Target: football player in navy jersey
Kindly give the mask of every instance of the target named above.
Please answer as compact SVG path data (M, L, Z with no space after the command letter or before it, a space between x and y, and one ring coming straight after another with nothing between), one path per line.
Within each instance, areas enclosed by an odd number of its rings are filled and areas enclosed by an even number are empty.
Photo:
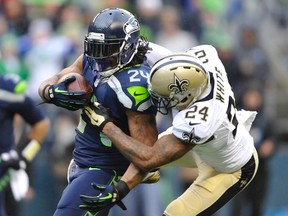
M4 190L11 184L13 194L16 200L18 201L25 196L25 189L23 193L17 192L17 185L23 188L29 186L17 181L13 176L23 175L23 170L24 172L24 177L28 177L25 174L25 169L28 162L32 161L35 156L41 148L41 144L44 140L48 132L50 126L50 122L49 120L31 98L25 94L26 86L27 86L26 81L21 80L17 75L8 74L4 75L0 75L0 138L0 185L1 183L0 192L0 216L5 216L6 214L4 206L4 197L5 195ZM16 142L14 134L15 118L18 114L26 123L30 125L30 128L27 134L27 144L25 145L23 150L16 149ZM16 187L12 187L12 183Z
M118 8L108 8L97 14L89 26L84 42L84 52L73 64L42 83L39 88L39 94L45 102L71 110L80 110L94 101L98 101L109 109L115 123L128 135L148 145L152 145L157 139L158 133L155 120L156 110L151 101L147 86L147 81L151 64L169 51L157 45L149 43L140 35L140 27L136 18L128 11ZM78 207L81 203L80 194L95 195L95 191L91 185L92 181L101 184L116 184L128 168L127 172L142 179L146 176L143 182L155 182L159 180L159 172L144 173L129 162L118 150L107 136L101 132L101 128L92 124L86 112L82 111L77 129L76 128L75 147L73 153L73 158L68 169L68 184L63 193L53 216L67 216L92 215L96 213L86 212ZM76 79L72 76L59 83L58 79L72 72L82 74L89 82L93 90L93 96L87 100L86 93L81 91L73 92L67 90L67 84ZM97 214L97 216L108 215L111 205Z
M156 143L151 146L143 145L123 132L113 123L108 111L99 102L95 102L93 107L85 107L93 124L100 126L105 134L112 140L115 146L136 166L146 172L157 167L171 165L198 168L199 175L186 191L168 205L164 211L163 216L208 216L212 215L241 191L253 180L258 168L258 157L253 138L249 132L251 126L257 113L256 111L236 110L234 94L228 80L226 72L215 48L209 45L201 45L192 48L186 52L167 55L155 63L152 68L148 80L151 97L158 111L164 114L168 114L168 110L172 110L173 120L172 126L160 135ZM117 186L93 184L97 193L94 197L86 194L81 196L83 202L82 209L99 210L120 201L133 188L140 182L136 176L134 180L132 175L128 176L124 174Z

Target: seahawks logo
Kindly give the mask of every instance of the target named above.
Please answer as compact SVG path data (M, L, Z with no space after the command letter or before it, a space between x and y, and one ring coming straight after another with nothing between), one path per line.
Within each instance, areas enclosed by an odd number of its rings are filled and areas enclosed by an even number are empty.
M136 18L134 17L130 17L128 21L123 25L123 30L126 34L130 36L133 33L140 30L140 26Z
M184 140L185 141L189 143L195 144L195 143L200 141L201 139L201 138L195 135L195 128L194 128L190 131L192 132L187 133L189 132L183 132L182 136Z
M169 84L168 87L169 90L174 92L177 93L181 93L187 90L187 86L189 85L189 81L186 79L180 80L174 73L174 83Z

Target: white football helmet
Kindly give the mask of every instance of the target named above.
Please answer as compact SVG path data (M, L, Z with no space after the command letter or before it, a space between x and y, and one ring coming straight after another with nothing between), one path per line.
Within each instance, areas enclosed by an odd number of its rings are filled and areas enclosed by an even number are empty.
M198 58L191 55L187 53L176 53L167 56L161 59L154 64L151 70L150 76L148 80L148 87L154 104L157 108L157 110L163 114L167 114L169 108L175 107L179 110L182 110L186 108L199 98L207 88L210 79L209 72L207 72L203 66L203 64Z

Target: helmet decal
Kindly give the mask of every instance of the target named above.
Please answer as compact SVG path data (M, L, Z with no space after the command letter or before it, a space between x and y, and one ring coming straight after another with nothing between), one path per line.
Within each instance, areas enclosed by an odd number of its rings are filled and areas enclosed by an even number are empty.
M174 74L174 83L169 84L168 87L169 90L174 92L175 93L181 93L187 90L187 86L190 84L189 80L185 79L181 80L175 75L177 74Z
M123 30L127 35L129 38L131 34L137 31L140 31L140 26L136 18L132 16L132 17L129 18L127 22L123 25Z
M89 32L87 35L87 39L91 40L95 40L104 41L105 39L105 35L102 33Z

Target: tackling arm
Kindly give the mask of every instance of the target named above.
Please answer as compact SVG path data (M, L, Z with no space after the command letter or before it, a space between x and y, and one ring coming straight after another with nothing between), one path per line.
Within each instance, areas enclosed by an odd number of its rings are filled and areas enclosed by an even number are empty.
M166 135L157 140L153 146L147 146L122 132L121 129L116 126L111 122L108 122L103 128L103 132L112 140L115 145L123 155L129 159L133 164L139 168L144 171L148 171L154 168L156 168L178 159L194 147L190 143L189 145L183 142L177 138L172 134Z
M90 119L92 124L100 127L101 129L114 144L125 157L129 160L137 167L139 172L148 172L153 169L164 165L173 161L177 160L194 147L194 145L185 143L176 137L172 134L164 135L151 146L146 144L150 134L146 133L142 133L141 140L138 138L136 139L131 136L127 135L118 127L113 123L111 118L110 118L108 110L100 104L94 101L94 105L93 109L89 107L85 107L85 111ZM138 126L131 130L135 137L140 131L147 129L141 118L139 118L135 125L139 124ZM134 182L135 183L128 186L131 190L137 183ZM122 180L128 180L126 178L128 175L122 176ZM145 126L145 128L138 127L140 125ZM137 172L134 173L136 176Z

